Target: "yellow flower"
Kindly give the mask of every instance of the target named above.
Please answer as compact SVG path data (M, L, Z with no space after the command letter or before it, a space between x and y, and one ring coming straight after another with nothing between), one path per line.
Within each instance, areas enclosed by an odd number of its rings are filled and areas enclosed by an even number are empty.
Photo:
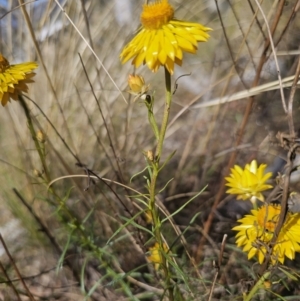
M266 164L262 164L257 168L257 161L253 160L250 164L246 164L244 171L240 166L236 165L231 170L230 176L225 178L228 182L228 183L224 185L232 187L225 192L230 194L234 194L238 195L237 199L247 200L248 199L252 199L252 201L256 198L264 202L264 197L261 192L269 189L273 187L273 186L265 183L272 175L271 171L265 174L264 172L267 166Z
M38 67L37 63L33 62L28 62L14 65L10 65L8 61L0 53L0 99L2 106L5 106L10 99L18 100L18 96L22 91L27 93L28 89L27 84L33 82L31 78L35 75L32 71Z
M162 256L161 252L159 248L159 244L156 242L153 247L150 247L149 249L150 255L148 256L148 260L153 263L154 263L155 270L158 270L160 265L162 262ZM163 244L164 252L167 252L168 250L168 249L166 245L167 244Z
M236 243L238 247L243 246L243 251L248 253L248 259L250 259L254 256L257 255L259 263L263 263L264 259L269 252L271 257L271 262L274 266L278 261L283 264L284 262L285 256L292 260L295 258L295 252L300 252L300 213L294 214L287 212L285 221L281 229L278 237L271 252L270 240L271 241L278 221L281 209L281 205L274 205L265 205L258 209L251 210L252 215L248 215L237 221L241 224L233 228L234 231L239 231L236 237Z
M120 56L122 64L133 58L132 64L137 68L142 63L147 65L150 70L156 72L160 66L165 66L170 73L173 74L174 68L174 63L182 66L183 51L191 53L196 53L198 42L206 42L210 36L206 32L212 30L200 24L182 21L174 19L174 10L167 0L158 0L151 4L144 4L140 19L142 25L137 34L124 48Z

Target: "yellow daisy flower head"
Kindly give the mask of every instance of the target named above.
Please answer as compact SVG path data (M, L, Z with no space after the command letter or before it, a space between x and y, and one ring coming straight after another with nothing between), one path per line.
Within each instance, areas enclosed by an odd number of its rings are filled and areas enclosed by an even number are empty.
M241 224L233 228L234 231L238 231L236 238L236 243L238 247L243 247L243 251L248 253L248 259L250 259L256 255L260 264L262 264L267 254L271 255L271 264L275 265L278 261L283 264L285 257L287 257L292 260L295 258L295 252L300 252L300 214L298 213L294 214L287 212L286 218L278 236L277 240L273 246L270 245L279 217L281 209L281 206L272 204L267 206L267 204L257 209L253 209L250 214L237 221Z
M228 183L224 184L230 188L226 192L230 194L234 194L237 195L237 199L246 200L250 200L254 201L256 198L264 202L264 197L261 192L272 188L273 186L265 183L272 177L272 172L264 173L267 166L266 164L261 164L258 168L257 164L257 160L253 160L250 164L246 164L245 168L243 170L240 166L236 165L231 169L231 173L229 177L225 177L225 179Z
M5 106L10 99L18 100L18 95L22 92L28 92L28 88L27 84L33 82L32 77L36 74L31 72L38 67L37 63L33 62L28 62L14 65L10 65L6 58L0 53L0 99L2 106Z
M157 270L158 270L160 265L162 262L162 255L160 249L159 244L156 242L153 247L150 247L149 249L150 255L147 257L149 261L153 263L156 271ZM168 249L166 245L167 244L163 244L164 252L167 252L168 250Z
M200 24L182 21L174 19L174 10L167 0L158 0L150 4L144 4L140 19L142 25L137 34L124 48L120 55L122 64L133 58L132 64L136 67L142 64L147 64L148 68L154 72L158 70L160 66L165 66L172 75L174 71L174 63L182 66L183 51L195 54L198 47L197 42L207 42L209 37L208 33L211 29Z

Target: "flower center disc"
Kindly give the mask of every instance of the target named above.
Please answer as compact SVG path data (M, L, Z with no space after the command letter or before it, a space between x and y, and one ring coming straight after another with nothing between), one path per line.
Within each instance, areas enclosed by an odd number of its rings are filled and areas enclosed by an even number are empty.
M143 7L143 11L141 15L141 22L144 27L144 28L152 30L159 29L164 25L168 23L173 17L174 15L174 11L173 7L169 4L167 0L163 0L161 1L156 1L155 3L151 4L145 4Z

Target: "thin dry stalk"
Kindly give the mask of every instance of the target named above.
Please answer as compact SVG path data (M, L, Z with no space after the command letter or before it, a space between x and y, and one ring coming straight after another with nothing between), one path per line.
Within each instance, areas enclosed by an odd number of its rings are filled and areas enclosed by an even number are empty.
M20 296L17 290L6 271L3 265L2 264L1 260L0 262L0 269L5 277L6 277L7 281L7 283L12 289L17 297L19 301L22 301Z
M269 37L269 39L273 54L275 63L276 65L277 74L279 82L279 86L281 97L283 108L285 112L286 114L287 112L287 110L285 98L284 94L283 89L281 74L279 66L276 52L273 40L272 33L271 33L267 18L266 17L262 8L258 1L259 0L255 0L256 3L262 15L265 22L265 26L266 26Z
M41 229L42 233L46 233L45 234L58 254L62 254L62 250L56 240L51 233L47 227L43 222L36 214L23 197L19 192L17 189L13 188L13 190L17 197L28 210L38 224ZM74 277L79 284L80 282L80 278L73 267L72 261L67 258L64 260L72 272Z
M295 133L293 117L293 106L294 98L297 87L298 81L300 74L300 57L299 57L296 71L290 94L290 96L288 102L287 114L288 118L289 129L290 135L291 137L295 137Z
M105 127L107 136L109 141L109 144L112 150L115 160L117 166L117 170L116 175L119 180L123 183L124 183L124 178L122 172L116 152L108 126L104 115L98 99L95 93L94 88L90 80L89 76L82 60L82 59L81 55L79 55L82 66L87 80L90 87L95 101L96 101L99 112Z
M215 274L210 291L207 301L211 301L215 285L219 274L222 263L223 256L226 243L227 235L226 233L223 237L223 238L219 255L218 259L218 263L214 262Z
M126 104L127 102L122 92L108 71L105 67L102 62L99 58L95 52L92 47L84 37L82 33L80 31L76 26L67 13L63 8L60 3L56 0L54 0L55 2L71 24L76 31L87 46L91 52L95 57L100 64L103 69L115 87L120 93Z
M9 259L16 273L24 288L28 296L31 301L35 301L34 297L33 296L27 286L20 272L15 263L13 258L10 253L4 240L0 232L0 240Z
M58 99L58 97L52 80L51 79L49 72L47 68L38 42L33 28L32 23L28 14L26 8L24 1L25 0L19 0L20 6L29 31L30 33L31 38L33 42L40 61L50 86L50 89L59 108L63 121L64 126L66 129L69 137L71 138L72 136L66 120L65 115L63 111L63 109ZM73 139L70 139L71 143L73 143ZM72 144L73 148L75 148L74 144L73 146Z

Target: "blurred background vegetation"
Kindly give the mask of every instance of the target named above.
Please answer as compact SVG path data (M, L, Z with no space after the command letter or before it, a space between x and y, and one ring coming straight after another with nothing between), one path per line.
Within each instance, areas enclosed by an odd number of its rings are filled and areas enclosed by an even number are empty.
M127 75L135 71L129 63L123 66L119 60L120 51L138 29L143 0L90 0L30 1L24 5L28 18L21 7L23 1L0 1L1 53L12 63L36 60L39 64L34 83L30 85L28 105L37 132L41 131L44 136L45 158L51 180L57 180L49 187L21 106L16 101L1 108L0 129L0 175L1 179L0 200L0 231L8 248L28 286L28 290L24 289L4 248L0 246L1 263L11 279L16 279L13 289L7 282L8 276L1 275L0 300L28 300L29 290L35 300L160 300L156 293L142 283L159 288L156 272L147 265L145 255L150 245L147 236L135 226L119 228L140 210L128 186L145 194L145 180L141 174L130 181L131 177L145 168L144 151L154 149L155 139L147 121L147 110L140 100L134 103L127 92ZM240 280L250 274L252 263L247 262L246 256L234 247L234 235L230 230L238 218L252 207L247 202L237 203L231 198L225 197L222 180L228 171L228 162L237 140L241 138L235 162L244 165L254 158L270 165L269 169L275 174L283 167L285 154L278 146L275 135L278 131L285 132L289 129L280 96L277 72L271 48L265 46L268 35L267 28L254 0L202 0L198 1L172 0L178 18L200 23L212 28L210 41L200 44L196 55L186 55L182 67L176 67L173 82L179 77L173 100L170 123L164 147L165 158L176 149L175 155L162 173L158 185L162 190L158 197L161 206L167 212L174 212L207 185L207 189L174 217L175 223L184 234L186 243L184 248L171 226L166 225L167 238L190 280L192 294L185 300L206 300L209 284L213 277L212 261L216 259L224 233L230 237L226 247L222 275L215 293L215 300L238 300ZM299 0L269 1L260 1L270 26L274 29L273 40L276 47L281 74L286 84L284 91L288 95L299 55ZM144 66L137 70L151 85L151 93L155 93L155 115L161 118L164 101L163 70L153 74ZM203 228L219 191L221 198L201 254L197 252L203 233ZM193 274L186 250L193 256L199 255L198 267L200 274ZM246 108L253 101L243 136L238 136ZM295 94L294 109L296 132L299 128L299 93ZM111 181L96 180L77 176L86 174L87 169ZM139 217L136 224L148 228L147 220ZM138 282L124 276L122 272L131 274ZM287 296L299 294L296 286ZM93 48L101 63L93 55L87 43ZM119 229L119 233L107 244L108 240ZM171 184L162 189L171 178ZM123 187L110 181L121 182Z

